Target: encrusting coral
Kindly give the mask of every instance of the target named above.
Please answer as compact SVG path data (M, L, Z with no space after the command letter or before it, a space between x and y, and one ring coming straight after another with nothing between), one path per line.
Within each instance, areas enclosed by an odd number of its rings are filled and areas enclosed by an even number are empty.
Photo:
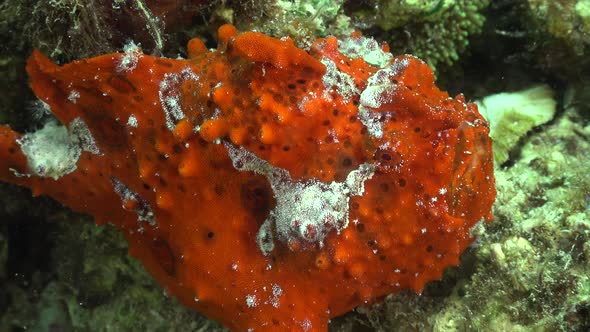
M380 10L376 13L377 24L386 30L390 31L391 35L388 39L393 47L415 55L427 62L431 67L437 69L443 66L449 66L455 63L468 46L470 37L480 33L485 22L485 16L481 13L489 4L490 0L461 0L451 1L447 0L431 1L401 1L378 1Z
M434 75L425 63L411 56L393 57L383 49L384 67L371 67L353 45L366 45L366 38L356 35L339 42L334 36L316 41L309 52L296 48L290 39L274 39L257 32L238 33L232 25L219 28L219 49L210 52L198 38L189 41L189 60L147 57L132 44L123 53L105 55L58 66L36 51L27 62L33 90L65 127L50 123L39 131L23 135L0 126L0 176L2 180L30 187L35 195L46 194L77 211L92 214L97 222L117 225L129 242L129 249L167 290L182 302L238 331L326 330L328 319L382 296L405 288L420 292L427 282L439 278L446 267L458 264L459 255L473 240L469 230L480 221L489 218L495 195L491 146L487 124L473 105L460 96L453 99L434 85Z

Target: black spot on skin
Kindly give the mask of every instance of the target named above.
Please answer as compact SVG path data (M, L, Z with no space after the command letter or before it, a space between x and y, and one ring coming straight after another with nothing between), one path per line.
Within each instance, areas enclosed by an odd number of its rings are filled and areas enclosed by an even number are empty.
M382 166L389 167L393 167L397 166L402 162L402 158L400 154L398 152L386 150L384 149L378 149L375 153L373 157L373 161L374 160L377 162Z
M182 152L182 148L179 144L175 144L173 147L173 152L177 154L180 154Z

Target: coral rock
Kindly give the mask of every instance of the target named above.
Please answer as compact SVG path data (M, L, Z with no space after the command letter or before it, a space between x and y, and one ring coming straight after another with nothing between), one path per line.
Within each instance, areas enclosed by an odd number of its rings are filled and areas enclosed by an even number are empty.
M425 63L411 56L390 57L385 68L375 68L360 58L349 58L340 52L335 37L317 40L309 52L296 48L289 39L278 40L253 32L238 34L232 26L221 27L219 49L209 52L199 40L189 42L190 59L167 59L143 55L137 48L59 66L35 51L27 64L33 90L66 128L51 123L36 133L21 134L0 126L0 179L29 187L35 195L47 194L75 210L93 215L98 223L113 223L127 236L131 254L139 259L171 295L237 331L326 331L329 319L387 294L409 288L419 293L427 282L438 279L446 267L458 264L460 254L473 240L468 233L475 224L490 217L490 208L495 198L492 155L487 123L479 114L475 104L466 103L462 96L451 98L435 86L433 74Z

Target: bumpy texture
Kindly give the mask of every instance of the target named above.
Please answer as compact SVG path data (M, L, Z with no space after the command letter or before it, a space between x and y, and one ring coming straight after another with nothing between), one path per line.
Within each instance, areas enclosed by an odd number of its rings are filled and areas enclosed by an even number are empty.
M426 282L439 278L446 267L457 264L461 252L473 241L468 232L479 221L490 218L490 209L495 197L492 155L487 125L473 104L466 104L462 95L453 99L436 88L431 70L422 61L410 56L392 57L382 70L369 65L361 58L350 58L338 51L338 41L332 37L318 40L308 53L295 47L289 39L277 40L255 32L239 34L231 25L219 29L219 48L209 52L200 40L189 41L189 60L174 60L143 55L137 48L128 47L126 53L106 55L58 66L37 51L30 58L27 66L34 92L68 129L49 124L39 132L22 135L0 126L0 179L30 187L35 195L46 194L76 210L93 215L98 223L115 223L130 243L130 253L139 259L171 295L237 331L326 330L328 319L389 293L406 288L420 292ZM56 162L45 150L57 146ZM362 37L354 36L347 42L363 43Z
M463 0L449 1L439 0L435 6L434 1L429 1L428 10L423 12L422 16L415 14L411 16L411 20L407 23L403 20L397 26L404 29L392 30L391 43L393 47L400 48L404 47L405 51L416 55L425 61L433 68L438 68L442 66L450 66L459 60L459 55L467 49L470 37L480 33L485 22L485 16L481 13L489 4L490 0ZM376 16L381 17L380 21L400 22L399 17L396 11L391 11L395 6L388 11L380 11ZM397 5L408 10L412 7L404 1L394 1ZM386 9L393 5L385 5Z
M565 42L567 46L571 47L576 54L583 56L590 43L587 36L590 32L590 1L586 0L571 0L557 1L535 0L528 0L528 6L533 23L550 35Z

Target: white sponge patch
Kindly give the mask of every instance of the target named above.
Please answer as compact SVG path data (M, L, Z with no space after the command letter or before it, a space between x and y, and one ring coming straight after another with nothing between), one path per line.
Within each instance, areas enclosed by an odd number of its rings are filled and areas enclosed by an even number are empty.
M30 171L35 175L43 177L49 177L57 180L59 178L74 171L82 151L86 151L96 154L100 153L87 126L80 118L76 118L70 124L70 129L55 122L49 122L41 129L35 132L24 135L18 141L24 154L27 158Z
M359 118L363 124L367 127L369 134L376 138L381 138L383 135L383 126L380 119L383 114L379 112L376 112L372 109L377 109L388 103L392 102L392 95L397 88L397 83L393 78L409 66L409 61L406 59L396 59L391 65L383 69L379 70L367 80L367 87L360 93Z
M236 147L226 142L225 146L236 170L251 171L263 175L268 179L273 190L277 204L259 230L257 238L259 246L264 255L268 255L274 248L275 234L276 239L284 243L298 242L318 244L322 248L325 237L332 231L340 232L348 226L349 214L349 200L351 196L361 196L364 191L364 182L373 176L375 169L375 165L367 163L363 164L357 169L350 172L344 182L332 182L327 184L317 180L296 181L292 179L286 170L274 166L241 147Z
M372 38L362 37L348 37L338 41L338 50L343 54L351 58L362 58L369 64L382 68L390 64L390 63L393 58L392 54L388 52L384 52L382 48L377 41Z

